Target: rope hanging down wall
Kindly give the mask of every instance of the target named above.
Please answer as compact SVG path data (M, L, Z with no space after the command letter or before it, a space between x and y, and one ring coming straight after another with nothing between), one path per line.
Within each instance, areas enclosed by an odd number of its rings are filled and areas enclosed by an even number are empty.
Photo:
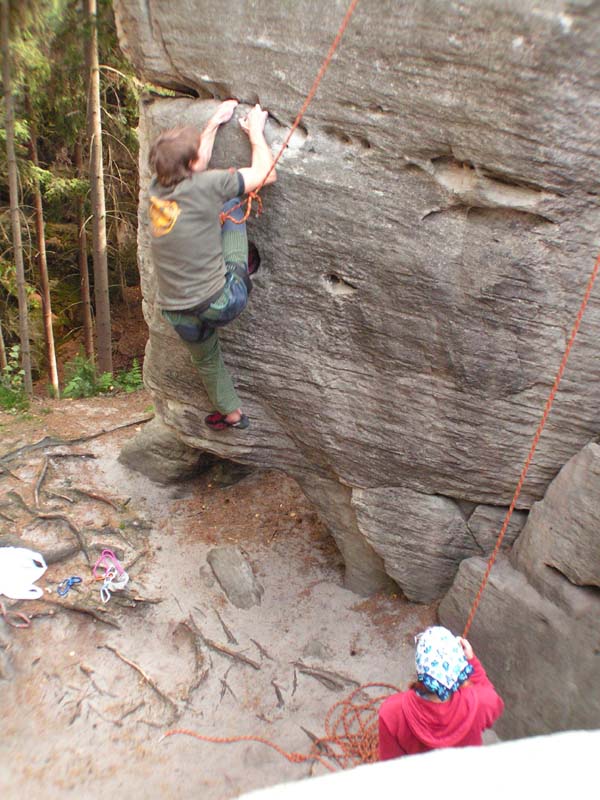
M337 33L321 66L305 100L279 150L269 170L256 190L248 193L246 200L246 209L243 219L239 220L232 218L231 212L243 206L244 200L235 206L227 213L221 213L221 224L227 219L237 224L247 221L251 213L253 201L257 200L257 216L262 210L262 201L259 194L287 147L293 134L297 128L316 92L321 81L327 70L335 52L350 21L359 0L352 0L344 17Z
M585 293L581 303L562 359L549 395L539 424L534 435L531 446L522 470L511 502L486 569L470 611L462 636L466 638L470 629L492 569L495 562L527 474L540 438L549 415L571 351L600 268L600 255L598 255L588 281Z
M174 729L166 732L162 739L179 734L188 735L203 741L215 743L230 743L253 741L267 745L291 762L300 763L309 761L318 762L330 771L378 761L378 707L389 694L400 690L388 684L367 684L356 689L346 698L330 707L325 719L325 735L315 740L309 752L305 754L286 751L273 742L257 736L212 737L187 729ZM598 255L593 268L557 373L523 468L512 500L486 569L463 632L463 638L468 634L496 559L534 454L551 409L595 282L600 270L600 255ZM372 687L383 688L386 692L370 698L368 691Z
M325 736L315 740L308 754L288 752L269 740L256 736L214 737L203 735L187 729L176 729L167 731L162 739L178 734L188 735L207 742L228 743L255 741L271 747L291 762L298 763L309 761L317 762L332 771L378 760L378 706L388 694L399 690L395 687L385 684L367 684L356 689L348 697L332 706L325 718ZM559 367L517 484L514 494L472 606L462 636L466 637L469 632L523 486L537 446L551 410L596 279L600 270L600 254L596 260L592 271ZM263 206L259 193L287 146L314 96L356 7L359 0L352 1L311 88L269 171L256 191L249 193L243 222L247 220L252 210L253 201L257 201L259 214ZM383 688L386 693L371 697L367 691L373 687ZM233 219L229 216L222 215L222 219Z

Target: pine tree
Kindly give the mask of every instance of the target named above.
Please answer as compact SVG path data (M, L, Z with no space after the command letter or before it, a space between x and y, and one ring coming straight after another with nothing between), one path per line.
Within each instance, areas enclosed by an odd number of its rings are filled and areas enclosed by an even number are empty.
M2 72L5 108L6 144L8 179L9 185L13 254L16 272L19 309L19 325L21 365L24 373L24 387L28 397L33 394L29 329L29 314L24 266L18 185L18 171L15 148L15 131L14 102L11 75L10 16L10 0L0 0L0 35L1 43L0 47L3 61Z
M100 79L98 53L97 0L83 0L84 10L87 26L87 34L85 42L88 71L88 131L91 152L90 161L90 175L92 214L94 279L96 317L96 333L98 353L98 367L100 372L112 373L112 345L106 233L106 215L102 150L102 131L100 93Z

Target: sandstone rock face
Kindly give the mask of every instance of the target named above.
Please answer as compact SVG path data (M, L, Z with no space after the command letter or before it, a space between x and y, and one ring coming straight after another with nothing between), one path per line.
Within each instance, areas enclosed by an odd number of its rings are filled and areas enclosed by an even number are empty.
M551 384L598 247L600 148L597 132L600 7L595 2L473 0L394 3L376 0L360 5L318 93L280 164L278 183L264 191L265 213L249 227L263 257L248 311L223 333L224 350L253 424L247 433L212 434L203 424L208 404L185 350L158 314L143 208L140 217L140 268L150 337L144 376L163 422L190 446L247 463L280 468L295 476L326 518L347 562L348 585L363 592L385 587L391 575L413 599L429 599L445 591L461 558L488 550L492 534L477 538L475 521L489 516L483 507L503 509L508 503ZM145 164L148 142L160 129L187 122L203 125L219 100L232 95L247 104L259 101L273 113L266 133L275 148L290 127L343 16L343 4L270 0L227 7L212 0L117 0L115 4L121 44L144 78L178 89L187 88L196 98L167 98L144 104L141 125L143 186L149 178ZM520 501L522 511L542 496L550 479L598 430L600 309L593 299ZM248 143L234 122L218 134L213 165L248 164ZM480 508L471 530L464 508Z
M166 484L187 479L199 473L203 467L209 467L214 460L209 454L205 454L186 444L156 416L142 430L134 439L128 441L122 448L119 459L125 466L143 473L155 482Z
M600 448L598 444L591 443L565 465L549 487L542 502L534 504L526 527L514 551L513 560L516 568L524 572L532 582L543 583L549 567L556 570L573 584L580 586L593 586L600 589Z
M591 443L566 464L551 484L543 500L535 504L509 558L502 556L494 567L470 634L475 649L485 654L485 665L506 703L505 714L496 727L501 737L515 737L575 728L600 728L600 573L600 446ZM485 568L484 559L472 558L462 563L452 588L440 606L440 617L444 624L457 631L462 629Z

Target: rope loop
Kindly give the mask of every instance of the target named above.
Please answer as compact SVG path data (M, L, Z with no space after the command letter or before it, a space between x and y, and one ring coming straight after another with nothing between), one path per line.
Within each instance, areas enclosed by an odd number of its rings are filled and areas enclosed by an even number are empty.
M246 222L251 215L253 203L255 200L257 205L255 215L258 218L263 211L263 202L257 190L255 191L248 192L246 199L231 208L229 212L220 212L220 221L222 226L227 219L235 224L242 224ZM246 210L242 219L236 219L231 213L241 207L246 203Z

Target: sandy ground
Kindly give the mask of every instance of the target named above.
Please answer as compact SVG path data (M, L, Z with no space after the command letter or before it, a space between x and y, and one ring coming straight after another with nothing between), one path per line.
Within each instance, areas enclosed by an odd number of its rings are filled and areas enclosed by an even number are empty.
M434 610L385 595L364 600L343 588L343 568L337 548L295 482L276 472L256 473L229 487L218 469L179 486L161 487L119 465L117 458L122 443L140 427L134 425L67 447L31 451L9 462L10 473L0 473L0 531L39 547L56 550L75 539L62 520L35 519L35 487L47 460L48 466L38 493L38 510L66 515L82 530L94 558L102 546L113 546L131 566L127 600L115 594L104 608L99 600L98 588L81 552L51 565L38 584L46 590L45 601L7 602L7 606L34 615L29 629L13 629L0 619L0 698L3 730L0 745L0 790L2 798L115 797L122 792L133 798L231 798L251 789L306 776L312 767L290 763L260 743L213 745L184 736L160 737L170 728L187 728L214 736L260 735L291 751L308 752L311 743L303 728L320 736L327 710L359 684L376 681L403 686L412 677L413 635L434 620ZM3 454L50 434L70 440L142 418L151 411L149 398L142 391L133 396L39 404L28 421L0 415L0 449ZM208 551L222 543L242 546L264 591L260 604L244 611L229 603L207 562ZM59 606L55 585L74 573L84 580ZM334 684L302 671L299 664L334 675ZM227 655L206 641L247 657L253 665ZM70 451L96 456L48 458L51 453ZM64 607L79 604L98 616ZM30 509L28 513L18 505L17 494Z

